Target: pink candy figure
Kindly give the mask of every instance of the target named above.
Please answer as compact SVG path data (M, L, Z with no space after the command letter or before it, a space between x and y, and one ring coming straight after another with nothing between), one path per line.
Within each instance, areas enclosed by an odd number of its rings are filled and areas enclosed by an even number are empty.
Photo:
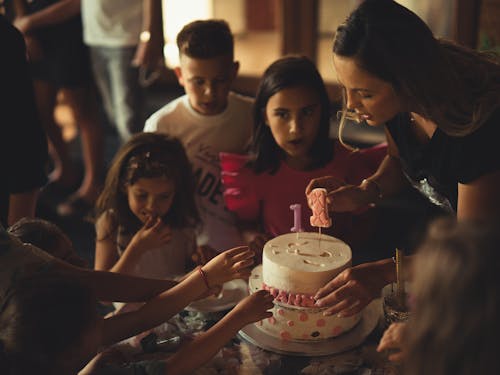
M327 193L326 189L322 188L315 188L309 193L308 198L308 203L312 211L312 215L310 218L310 222L311 226L326 228L330 227L332 224L331 218L329 216L328 212L326 199Z

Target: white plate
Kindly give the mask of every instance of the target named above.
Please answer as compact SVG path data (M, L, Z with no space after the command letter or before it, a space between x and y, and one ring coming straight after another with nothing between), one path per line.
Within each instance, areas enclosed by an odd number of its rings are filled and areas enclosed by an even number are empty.
M235 279L224 284L221 293L217 296L212 296L199 300L193 302L185 308L185 310L197 312L215 312L227 310L235 306L240 301L248 295L248 285L246 281L241 279Z
M340 353L354 348L363 343L366 338L376 327L382 314L381 301L382 300L378 299L371 302L363 311L361 319L357 325L351 330L337 337L322 341L309 342L289 341L284 341L279 338L269 335L252 324L248 325L239 331L239 335L245 340L265 350L272 351L280 354L300 356L322 356Z

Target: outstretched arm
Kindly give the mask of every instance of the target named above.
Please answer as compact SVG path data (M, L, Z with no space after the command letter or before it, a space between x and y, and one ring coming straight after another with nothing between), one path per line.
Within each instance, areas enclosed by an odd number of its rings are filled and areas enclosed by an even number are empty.
M228 250L220 254L200 269L202 271L189 273L181 282L146 303L140 308L133 312L116 315L105 320L103 330L103 345L107 346L156 326L164 322L180 311L208 289L233 279L248 277L250 273L249 267L253 262L253 253L245 247L240 247Z
M262 290L247 297L206 332L197 336L191 341L182 347L166 361L167 369L166 373L170 375L178 375L189 374L211 358L232 338L236 335L238 331L246 325L253 322L267 318L272 316L272 313L267 311L273 307L273 297L267 292Z

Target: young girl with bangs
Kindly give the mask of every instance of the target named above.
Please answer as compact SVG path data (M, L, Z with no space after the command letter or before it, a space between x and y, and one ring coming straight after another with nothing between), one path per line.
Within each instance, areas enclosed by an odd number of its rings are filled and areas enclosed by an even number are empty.
M95 269L129 274L153 278L172 278L186 273L190 267L191 258L195 251L195 227L199 220L194 198L194 182L191 169L182 144L176 139L158 133L141 133L134 136L117 152L106 178L104 189L97 202L96 245Z
M347 183L360 183L362 179L375 171L385 152L385 145L354 152L344 147L340 142L329 137L330 125L330 102L323 80L313 63L305 57L287 56L276 61L267 68L260 83L254 106L254 124L249 156L221 154L223 181L226 189L224 195L227 207L236 212L244 224L246 238L256 253L260 253L266 240L272 237L290 232L293 221L293 214L290 209L290 204L300 204L303 212L302 226L304 231L318 231L309 225L309 210L304 192L311 178L328 175ZM333 225L326 233L342 239L355 248L360 247L370 234L371 212L361 214L334 214Z

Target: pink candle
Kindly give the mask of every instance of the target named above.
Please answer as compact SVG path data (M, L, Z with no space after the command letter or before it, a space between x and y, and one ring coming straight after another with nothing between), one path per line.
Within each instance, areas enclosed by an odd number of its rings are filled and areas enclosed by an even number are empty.
M298 233L302 231L302 225L301 227L302 222L301 215L301 205L299 204L293 204L289 206L292 211L293 209L294 215L294 225L291 229L292 232L296 232Z

